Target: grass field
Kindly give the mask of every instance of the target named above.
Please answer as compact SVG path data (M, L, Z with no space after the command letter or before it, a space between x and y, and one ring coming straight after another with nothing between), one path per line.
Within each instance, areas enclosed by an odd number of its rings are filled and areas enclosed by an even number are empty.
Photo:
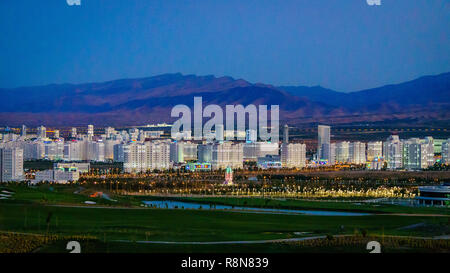
M133 241L209 242L222 241L241 241L264 240L315 236L352 234L374 236L388 235L430 237L449 234L449 216L405 216L391 215L347 216L321 216L264 214L209 210L159 209L142 208L137 206L144 197L114 196L115 202L99 198L91 198L87 195L93 190L83 190L75 194L77 187L44 186L33 189L14 185L5 188L15 192L10 200L0 200L0 231L7 232L60 236L87 236L95 239L86 243L87 250L95 252L267 252L325 251L331 252L342 247L332 246L318 249L294 244L267 243L261 244L216 245L185 245L137 244ZM248 198L244 199L222 198L198 198L193 201L218 202L238 205L261 206L308 208L313 209L335 209L350 210L360 206L344 203L334 203L291 200L281 201ZM67 252L64 247L65 241L57 240L39 247L39 251L48 252ZM95 200L100 208L95 208L82 204L87 200ZM448 211L442 210L424 210L424 212L446 214ZM386 211L389 207L375 207ZM351 247L346 247L347 251L356 250ZM130 242L119 242L115 240L126 240ZM400 208L391 211L401 212ZM403 228L416 225L416 228Z

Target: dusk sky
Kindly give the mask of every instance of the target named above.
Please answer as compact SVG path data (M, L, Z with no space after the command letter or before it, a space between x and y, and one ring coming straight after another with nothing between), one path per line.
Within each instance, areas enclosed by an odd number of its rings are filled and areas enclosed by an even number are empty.
M351 91L406 81L425 75L437 74L450 71L450 0L382 0L382 6L370 6L363 0L131 0L81 0L81 6L68 6L65 0L0 0L0 87L5 88L56 83L78 83L151 76L166 73L180 72L184 74L227 76L276 85L319 85L340 91Z

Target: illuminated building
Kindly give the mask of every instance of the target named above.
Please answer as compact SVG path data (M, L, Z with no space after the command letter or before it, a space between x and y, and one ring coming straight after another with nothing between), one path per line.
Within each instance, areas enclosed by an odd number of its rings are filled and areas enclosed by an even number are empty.
M27 134L27 127L24 125L22 125L21 134L21 136L25 138Z
M243 169L243 144L239 143L223 142L225 143L218 143L212 144L212 157L211 161L213 170L220 169L224 169L228 167L236 169Z
M416 198L421 205L444 206L449 206L450 204L450 184L448 183L444 183L443 185L437 186L425 186L419 187L419 194Z
M365 143L359 142L351 142L349 145L349 162L353 163L354 164L365 164L366 162L366 148Z
M43 126L39 126L37 129L37 137L40 138L45 139L46 137L46 128Z
M168 142L160 141L153 141L155 142L135 143L129 143L117 147L123 149L123 154L124 172L135 173L150 171L157 169L161 170L170 168L170 145Z
M32 182L35 183L44 182L67 183L71 181L76 182L74 181L78 181L79 177L79 172L77 168L73 167L68 167L70 168L58 168L50 170L46 170L37 172L36 171L35 178Z
M76 168L78 172L82 173L86 173L89 172L90 168L90 163L82 163L64 162L57 162L59 163L54 163L53 166L54 169L72 169Z
M403 168L410 170L416 170L428 168L434 164L434 154L433 139L429 137L423 140L417 138L413 138L403 141Z
M401 141L400 140L398 135L391 135L383 144L383 156L384 158L387 163L387 168L390 169L398 169L402 168L403 164L402 163L403 145Z
M335 158L336 162L341 163L346 163L350 161L349 151L349 147L350 143L348 141L345 141L341 142L337 142L335 145Z
M0 182L16 181L20 181L24 178L23 165L23 150L20 148L0 148Z
M380 141L375 141L373 142L368 142L367 145L367 161L370 162L371 162L377 158L380 158L384 155L382 154L383 148L383 143Z
M281 159L282 167L289 168L301 168L306 166L306 146L305 144L295 143L283 143L281 146Z
M279 147L278 143L264 142L248 142L243 144L243 159L246 161L257 161L258 157L263 157L267 155L278 155L279 153Z
M263 169L278 169L282 168L282 165L280 156L276 155L268 155L264 157L258 157L257 166L258 168Z
M70 137L75 138L77 137L77 129L74 127L72 127L71 130Z
M317 152L318 160L323 160L330 161L330 153L331 149L330 144L330 126L320 125L318 127L318 145Z
M450 164L450 148L449 150L450 142L450 138L446 140L448 141L442 143L442 162L448 164Z
M201 144L200 146L199 144L197 148L198 152L198 161L201 162L210 163L212 160L212 144Z
M283 143L287 143L285 144L289 143L289 128L287 124L286 123L284 127L283 138Z
M197 154L198 144L190 142L178 141L177 141L170 144L170 161L176 163L181 163L194 160L197 160L198 156Z
M88 125L87 136L88 140L92 140L94 136L94 126L92 125Z

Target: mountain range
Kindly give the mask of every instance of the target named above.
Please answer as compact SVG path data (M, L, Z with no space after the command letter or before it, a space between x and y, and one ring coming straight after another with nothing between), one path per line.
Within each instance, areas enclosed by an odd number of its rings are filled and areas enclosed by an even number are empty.
M0 125L16 126L23 124L34 126L43 124L49 126L82 126L87 124L119 126L136 125L160 122L171 122L170 113L172 107L178 104L185 104L192 107L195 96L202 96L204 105L211 104L225 105L230 104L280 105L280 119L288 124L297 125L317 123L342 124L368 122L394 122L398 121L422 123L439 121L450 125L450 73L422 77L411 81L348 93L340 92L318 86L311 87L301 86L278 86L258 83L254 84L244 80L225 77L186 75L176 73L142 78L117 80L97 83L75 84L54 84L41 86L0 89Z

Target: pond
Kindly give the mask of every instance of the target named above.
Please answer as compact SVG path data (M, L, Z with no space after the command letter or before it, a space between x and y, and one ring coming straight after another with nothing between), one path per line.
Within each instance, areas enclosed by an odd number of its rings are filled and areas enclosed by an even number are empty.
M364 216L371 215L370 213L348 212L336 211L314 210L304 210L286 209L264 208L247 207L243 206L237 206L214 204L206 204L202 203L188 202L168 200L152 200L150 201L142 201L146 206L159 208L164 209L176 209L219 210L228 210L251 213L279 214L294 214L322 216Z

